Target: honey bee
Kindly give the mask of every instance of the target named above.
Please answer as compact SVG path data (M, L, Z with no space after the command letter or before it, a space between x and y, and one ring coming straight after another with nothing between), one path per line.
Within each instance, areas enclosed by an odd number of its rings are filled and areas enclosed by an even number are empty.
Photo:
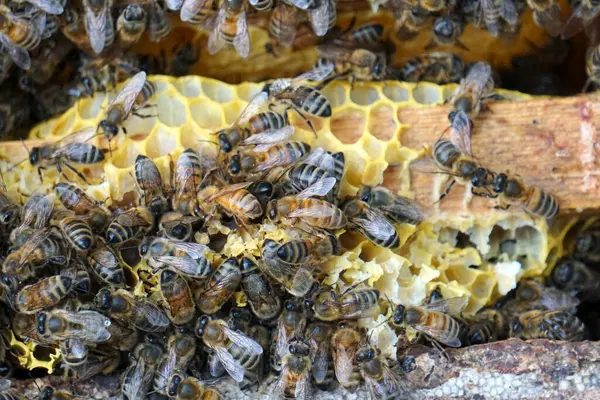
M173 271L165 268L160 274L159 285L160 291L165 303L165 308L167 315L174 325L182 325L190 322L194 315L196 306L192 297L191 291L185 279Z
M192 360L196 352L196 339L186 334L180 333L174 333L169 338L166 352L163 356L161 361L154 376L153 388L159 393L164 394L168 394L170 385L168 383L169 379L179 370L185 371Z
M203 24L214 15L218 2L215 0L184 0L181 8L180 17L182 21L196 25Z
M74 46L69 40L61 36L50 40L45 40L39 50L39 54L32 60L30 69L22 75L21 80L26 79L25 86L30 87L34 85L44 85L48 83L57 70L60 64L72 50ZM5 59L11 60L8 56Z
M13 302L16 310L21 313L34 314L39 311L53 307L60 303L70 292L73 281L68 277L58 275L43 279L33 284L25 286L16 294Z
M353 199L346 202L343 206L343 212L348 221L348 227L356 230L368 239L379 246L386 248L395 248L399 246L399 237L393 225L380 213L372 208L366 203L360 200Z
M390 190L383 186L374 186L362 185L356 197L366 203L374 209L384 214L389 219L396 223L407 223L413 225L417 225L425 219L420 206L416 202L394 193Z
M199 290L196 294L196 301L200 310L204 313L209 314L213 314L218 311L233 294L238 287L242 279L242 275L238 261L234 258L228 258L216 269L210 279L206 284L206 288Z
M142 71L132 77L125 85L119 93L108 105L106 109L105 119L99 122L97 130L109 140L116 136L121 128L126 133L125 129L122 125L129 116L146 82L146 73Z
M337 236L330 234L326 234L322 237L313 237L306 239L291 240L280 245L277 250L277 255L281 261L289 264L300 265L306 264L312 260L322 260L341 254L341 245Z
M57 142L51 144L33 147L29 154L29 161L32 166L37 166L38 174L40 178L40 182L43 182L42 172L48 166L53 164L61 175L67 180L70 181L69 177L63 172L63 166L65 166L78 176L85 183L89 183L83 174L72 166L71 163L83 164L87 165L101 163L104 159L107 150L100 149L93 145L86 142L94 136L93 128L85 128L63 138Z
M124 287L126 281L123 266L119 257L104 241L99 241L94 249L93 249L87 254L86 259L91 268L91 271L100 282L105 283L118 288Z
M588 334L587 329L583 322L573 314L564 310L543 311L539 310L533 310L521 314L513 318L510 324L510 330L509 337L516 337L528 340L540 338L552 340L581 341L585 340Z
M552 284L562 291L570 294L576 296L583 301L595 302L597 298L600 299L600 277L597 271L581 262L573 259L563 258L557 262L550 276L550 280Z
M518 177L509 177L503 173L495 175L491 183L494 192L500 196L500 208L507 209L514 204L520 205L526 213L543 218L550 219L558 215L559 211L558 201L555 197L539 188L525 185L522 179ZM490 198L496 196L486 196Z
M87 222L78 217L70 211L62 211L57 214L53 223L59 228L67 242L70 244L73 249L79 252L85 252L91 249L94 244L94 237L91 229Z
M312 347L316 349L314 353L312 367L311 371L313 379L317 387L326 390L330 390L336 385L333 359L331 353L331 337L333 333L334 327L329 324L321 322L313 322L308 325L306 332L307 337L312 341Z
M163 235L168 239L174 241L187 241L192 237L193 231L193 226L197 223L202 220L202 218L188 215L186 216L178 212L169 212L162 215L159 224L159 233Z
M262 271L270 277L276 282L280 284L291 294L296 297L302 297L307 295L318 288L319 284L314 275L314 267L310 266L302 266L298 267L281 261L277 254L279 246L274 240L267 239L263 241L261 252L261 262L258 264Z
M21 223L16 229L11 232L10 238L13 245L17 248L22 246L33 231L44 229L48 224L54 208L54 203L49 196L38 194L33 194L27 201L21 210Z
M355 357L371 398L392 399L405 397L407 395L406 390L398 377L389 367L382 358L381 353L378 349L371 346L362 346L357 352Z
M330 45L321 45L317 47L320 58L314 67L314 69L324 68L333 69L335 77L347 77L352 85L357 81L379 81L384 80L387 76L387 61L385 56L361 48L357 49L350 49L340 48Z
M229 185L219 190L205 199L209 203L216 204L228 214L232 216L239 224L246 227L248 220L259 218L263 213L263 209L260 203L256 197L246 189L252 182L245 182L243 183Z
M163 5L157 0L145 0L148 17L148 25L147 30L149 39L154 42L158 42L171 33L172 27Z
M547 287L539 280L531 278L527 278L520 281L517 287L515 295L516 309L520 312L534 309L541 310L553 310L558 309L576 312L576 309L579 304L579 300L571 295L555 287ZM509 306L505 305L506 310Z
M86 362L76 366L69 366L65 368L67 376L73 377L77 379L86 380L98 374L109 374L115 371L119 367L121 359L119 352L112 350L109 351L104 348L99 351L89 352Z
M164 238L145 238L139 246L139 251L142 258L153 268L173 268L178 272L183 274L191 278L206 278L212 271L211 263L207 257L209 250L208 246L192 242L174 242Z
M460 324L450 315L458 315L465 307L467 302L462 298L457 297L433 302L421 307L417 306L410 306L398 305L395 310L393 318L393 324L397 326L405 325L413 329L426 335L433 343L440 342L451 347L461 347L461 342L459 338L461 329Z
M478 62L470 68L465 78L461 80L460 84L456 89L449 101L453 110L449 114L449 118L452 123L459 111L465 112L469 118L474 119L484 105L482 101L493 96L494 82L492 75L491 67L487 64L483 62Z
M134 4L128 4L124 7L119 16L116 23L120 46L125 49L138 42L142 35L146 29L147 17L145 10L141 5L133 3Z
M397 15L395 21L396 36L399 41L407 41L416 37L426 26L431 15L425 10L418 7L413 8L407 8L396 11Z
M198 399L207 400L220 400L222 397L216 388L210 387L205 383L194 377L189 376L187 377L181 372L176 372L169 377L167 383L168 390L167 391L167 395L176 400L194 400Z
M196 335L202 339L203 343L213 351L229 375L237 382L242 382L246 369L251 369L257 365L260 361L263 349L257 342L245 335L230 329L224 320L214 320L207 316L203 316L198 319L196 326Z
M313 32L318 36L324 36L327 32L330 26L331 13L334 12L334 7L330 6L328 0L289 0L288 3L302 10L305 10L308 14L308 19L311 25Z
M108 226L106 233L106 239L108 244L119 244L145 234L149 231L153 224L153 219L152 214L148 208L144 207L135 207L114 216Z
M271 358L270 363L272 368L276 371L281 371L282 367L282 360L288 351L289 343L294 335L302 335L306 326L307 321L304 307L302 303L295 299L290 299L285 302L283 310L278 319L274 334L273 333L272 347L270 353Z
M193 150L188 148L182 152L177 161L175 168L175 180L174 184L175 192L172 202L173 209L180 212L185 215L189 215L202 216L203 214L198 203L197 195L204 175L204 171L203 164L198 153Z
M336 377L341 386L346 390L352 393L356 391L360 383L361 377L356 359L356 355L362 340L362 335L355 323L348 321L340 321L331 339L331 345Z
M505 313L501 310L491 308L487 308L478 312L475 316L475 322L470 326L466 336L466 341L468 345L473 345L487 343L505 339L508 337L508 322Z
M58 182L55 187L55 193L58 199L66 209L74 212L80 219L84 219L90 222L91 227L98 230L102 230L108 224L109 212L106 208L102 207L101 203L97 202L89 197L82 189L73 184Z
M296 225L299 219L302 224L310 228L331 229L340 229L346 226L347 219L343 211L336 206L326 201L312 198L315 196L326 196L336 183L335 178L330 177L321 180L294 196L287 196L277 200L272 200L268 203L266 213L270 221L277 222L281 222L286 225Z
M83 364L87 360L88 356L88 347L84 341L69 338L59 341L59 348L61 352L62 360L69 366L77 366Z
M3 50L14 62L18 67L25 70L29 70L31 66L31 58L27 50L34 50L39 46L41 39L41 34L33 23L25 18L17 17L7 6L3 5L0 8L0 40Z
M137 156L134 169L137 184L139 189L140 205L148 207L154 215L161 215L168 210L168 204L167 197L160 173L154 162L149 158L141 154Z
M459 15L453 14L449 14L449 15L436 18L433 22L433 39L424 49L429 50L435 48L438 46L450 46L455 45L464 50L469 50L459 39L463 33L465 21Z
M560 6L557 2L553 1L546 2L537 0L527 0L527 4L533 10L533 18L536 24L544 29L553 37L557 37L561 32L561 17Z
M89 37L89 42L93 50L96 54L100 54L106 46L111 44L114 39L114 32L113 21L110 10L112 2L101 0L83 0L82 2L85 16L84 21L86 31Z
M251 259L244 257L241 261L241 271L242 275L241 284L251 310L261 320L271 320L277 316L281 310L281 302L280 298L274 291L270 282L262 273Z
M568 39L574 36L583 29L591 28L596 20L597 23L596 17L600 11L600 4L594 0L583 0L578 2L573 3L574 10L569 18L562 28L561 37L563 40Z
M281 374L273 389L274 394L279 395L284 398L290 398L302 400L307 400L311 398L311 369L312 367L310 346L306 343L298 339L293 338L289 344L286 353L282 361L282 369Z
M597 85L600 83L600 44L595 46L590 46L586 53L586 71L588 78L582 91L586 92L590 85L594 84Z
M269 35L273 38L279 46L286 47L291 47L296 37L296 27L298 23L300 13L298 8L285 2L277 2L271 14L269 22Z
M85 26L84 17L78 8L68 7L65 11L59 18L61 25L61 31L69 40L71 42L81 49L89 49L89 41Z
M243 390L254 385L258 384L263 375L264 366L263 362L270 343L270 332L260 325L251 326L252 318L252 314L247 308L235 307L231 309L228 324L230 328L240 332L255 340L263 349L263 353L259 361L252 367L246 367L243 381L238 384L238 387ZM209 359L209 366L211 375L223 376L225 372L216 355ZM214 369L218 363L218 370Z
M133 355L133 359L123 375L122 388L122 394L125 399L144 399L152 387L154 376L159 365L163 352L160 346L152 343L142 342L134 350Z
M139 329L145 332L162 332L170 325L170 321L160 308L148 299L140 297L134 297L129 291L122 289L112 289L104 288L99 290L94 301L96 306L101 310L108 313L114 318L129 322Z
M574 252L574 257L583 262L589 266L594 266L600 262L600 223L596 222L584 230L576 235L575 240L573 254Z
M97 343L104 342L110 339L111 335L108 329L111 323L110 319L95 311L84 310L75 312L57 309L51 311L41 312L37 315L37 332L43 337L53 340L69 339L80 340L86 343Z
M303 142L290 141L273 145L267 149L262 151L243 151L230 157L229 163L227 169L230 175L235 177L241 175L247 176L251 173L258 174L263 174L277 167L286 167L292 164L310 152L310 145Z
M218 13L214 22L214 27L209 38L208 44L209 54L215 54L225 45L234 47L241 57L245 58L248 56L250 48L250 41L244 6L244 2L240 0L222 0Z
M341 295L339 303L342 318L346 319L363 318L379 313L379 303L380 294L379 290L372 288L356 288L352 287Z
M498 36L502 30L502 26L503 22L511 26L517 26L519 15L513 1L511 0L480 0L476 18L476 25L479 26L485 24L487 30L494 36Z

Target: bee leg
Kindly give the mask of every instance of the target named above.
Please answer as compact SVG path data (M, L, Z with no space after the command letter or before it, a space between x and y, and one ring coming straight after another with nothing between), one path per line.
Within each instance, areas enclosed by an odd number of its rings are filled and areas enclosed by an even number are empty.
M494 206L494 209L504 210L508 210L509 209L511 205L509 204L508 204L504 206L498 205Z
M89 183L83 174L68 163L64 161L64 165L72 171L81 179L87 184L89 185ZM66 179L70 181L60 166L60 162L57 162L56 166L59 171L65 178Z
M437 203L438 203L449 194L456 181L457 180L453 179L452 180L448 186L446 188L444 192L436 202Z
M40 183L43 183L43 177L42 170L44 170L47 168L39 166L37 170L38 170L38 174L40 179Z
M487 192L479 192L474 189L476 188L472 186L471 189L471 193L475 196L477 196L489 198L496 198L500 195L489 192L489 188Z
M317 136L317 134L313 124L312 123L302 112L295 107L289 107L294 111L303 119L313 132L315 136L316 138Z
M451 361L451 359L447 352L446 351L436 340L432 339L429 340L433 347L434 348L440 352L444 358L445 358L449 361Z

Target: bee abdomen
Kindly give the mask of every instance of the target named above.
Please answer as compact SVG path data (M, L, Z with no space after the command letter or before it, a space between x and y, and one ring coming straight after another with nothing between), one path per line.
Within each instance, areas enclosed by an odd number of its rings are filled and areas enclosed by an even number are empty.
M289 173L289 177L295 182L303 189L307 188L322 179L327 178L331 176L327 171L321 168L314 165L308 164L301 164L292 168Z
M332 113L331 105L325 96L320 93L317 89L305 86L298 89L302 95L296 101L297 105L303 112L320 117L330 117Z
M115 223L111 223L107 229L107 235L108 243L121 243L127 241L135 235L134 229L131 227L126 227L120 224Z
M535 215L548 219L553 217L557 215L559 211L559 207L556 200L553 196L538 188L533 188L534 192L533 192L526 208L530 212Z
M306 263L310 254L310 249L306 241L302 240L292 240L281 245L277 250L277 256L282 260L290 264L301 264Z
M436 162L442 166L451 169L453 165L457 158L461 155L460 151L451 141L444 139L440 139L435 143L433 151L433 155Z
M84 251L91 249L93 242L93 238L91 230L89 226L84 222L77 219L69 219L64 221L62 225L65 234L77 249Z
M91 164L98 163L104 160L104 150L100 150L95 146L90 144L84 143L80 143L70 151L67 153L66 158L70 161L83 164Z

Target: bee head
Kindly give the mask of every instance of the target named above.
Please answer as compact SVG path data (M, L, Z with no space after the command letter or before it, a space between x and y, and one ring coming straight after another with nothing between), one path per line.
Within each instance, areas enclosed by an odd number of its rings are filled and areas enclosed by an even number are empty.
M29 154L29 159L30 163L32 166L37 164L40 160L40 152L41 148L39 147L33 147L30 153Z
M38 314L37 321L37 330L39 334L44 335L46 332L46 327L47 313L45 312L40 312L42 313Z
M593 249L598 245L597 240L593 234L584 233L577 236L575 243L575 249L576 253L583 254L587 253Z
M574 277L575 273L575 264L577 261L567 259L563 259L558 261L551 274L553 284L560 289L565 288L569 283L573 282Z
M474 176L471 180L472 185L475 187L481 187L485 185L488 172L485 168L479 167L475 172Z
M108 289L104 288L98 292L98 293L95 299L95 304L99 309L103 310L107 310L111 308L112 302L112 295Z
M269 220L274 221L278 220L277 219L277 201L275 200L271 200L267 205L266 209L266 213Z
M506 174L502 173L495 176L492 182L492 185L494 192L498 193L502 193L506 190L507 182L508 178Z
M523 326L519 320L517 316L511 321L510 328L510 332L509 336L512 337L519 337L523 329Z
M206 315L202 315L197 321L195 333L197 337L202 338L205 329L210 320L210 317Z
M170 232L173 237L179 240L183 240L189 233L189 231L186 225L182 224L177 224L172 228Z
M1 223L5 225L9 225L13 223L18 215L18 209L14 207L7 207L5 210L0 213L0 223Z
M241 173L242 168L241 165L241 160L239 155L235 155L231 157L229 162L228 169L229 174L235 176Z
M168 388L167 393L170 397L174 397L177 395L177 391L180 384L183 379L182 375L179 373L174 373L171 377Z
M507 179L506 182L505 190L504 192L507 197L519 197L521 196L523 192L523 188L521 184L517 181L514 179Z
M393 317L393 322L394 324L399 325L403 323L404 321L405 306L401 305L398 305L395 310Z
M168 283L172 282L175 278L176 276L174 272L168 269L166 269L162 271L160 279L161 281L161 283Z
M441 17L437 19L434 23L433 27L433 31L435 35L443 38L451 38L454 34L454 25L450 19Z
M363 185L360 189L357 195L357 196L360 200L365 202L367 203L371 200L372 192L372 187L367 185Z
M54 391L52 387L48 386L47 386L42 389L42 390L39 397L40 400L51 400L53 397Z
M374 349L372 347L368 347L368 348L360 350L357 352L355 357L357 362L361 363L367 361L372 360L376 357L376 353Z
M226 134L221 132L218 136L218 141L220 148L222 152L227 153L231 152L233 149L233 147Z
M253 270L256 265L252 260L246 257L243 257L241 261L241 268L242 272L247 272Z
M119 129L116 125L105 119L106 120L102 120L99 124L99 127L109 139L114 137L118 135Z
M144 14L145 14L144 10L140 5L136 4L128 4L125 9L124 12L124 16L125 20L130 21L142 21L144 18Z

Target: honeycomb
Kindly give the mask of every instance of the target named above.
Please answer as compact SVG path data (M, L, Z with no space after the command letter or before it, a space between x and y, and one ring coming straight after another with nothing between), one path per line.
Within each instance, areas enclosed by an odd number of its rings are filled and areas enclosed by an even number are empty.
M445 298L461 296L469 298L465 315L473 314L513 288L521 277L539 276L552 268L555 261L566 251L563 247L564 238L576 222L573 218L559 220L552 228L543 220L491 211L485 216L446 215L437 209L431 209L426 221L418 226L397 225L402 246L394 250L377 247L356 232L342 232L340 238L347 252L329 261L324 268L326 273L325 284L337 282L343 288L362 281L376 287L395 304L419 305L437 287ZM89 195L109 206L135 202L134 162L139 153L152 158L162 174L163 182L170 182L170 165L185 148L192 148L205 154L214 154L216 150L211 133L234 122L247 103L263 85L251 83L232 85L208 78L151 76L158 88L149 108L150 118L130 117L125 124L128 134L120 134L111 142L112 156L99 165L78 167L92 183L85 189ZM332 151L343 151L346 158L346 169L340 196L355 194L360 184L377 185L383 183L383 173L389 165L410 165L424 150L402 146L402 133L408 126L398 119L398 110L413 107L427 107L442 104L450 95L456 85L438 86L427 83L358 83L353 87L344 82L334 82L322 90L333 106L333 118L312 120L317 132L316 138L303 120L290 116L296 128L294 140L301 140ZM26 145L54 141L83 128L97 125L107 104L116 91L80 101L64 114L34 128ZM3 146L0 151L7 188L14 198L36 192L50 193L60 176L54 167L44 170L44 182L40 184L37 172L26 160L26 147ZM235 232L215 221L208 229L209 235L218 232L229 235L222 256L257 255L263 239L287 239L286 233L268 224L263 225L258 235ZM395 358L396 333L386 324L381 324L388 316L382 315L367 324L375 328L372 340L387 356ZM134 267L136 294L153 296L155 283L143 262ZM397 178L402 181L400 195L412 197L410 168L404 168ZM515 100L529 99L528 95L498 90L504 97ZM22 357L26 365L52 367L47 364L38 364L34 357ZM107 143L103 137L94 137L95 143L106 149ZM196 240L201 243L208 241L207 233L197 233ZM241 305L246 300L239 292L235 297ZM28 356L34 349L19 345Z

